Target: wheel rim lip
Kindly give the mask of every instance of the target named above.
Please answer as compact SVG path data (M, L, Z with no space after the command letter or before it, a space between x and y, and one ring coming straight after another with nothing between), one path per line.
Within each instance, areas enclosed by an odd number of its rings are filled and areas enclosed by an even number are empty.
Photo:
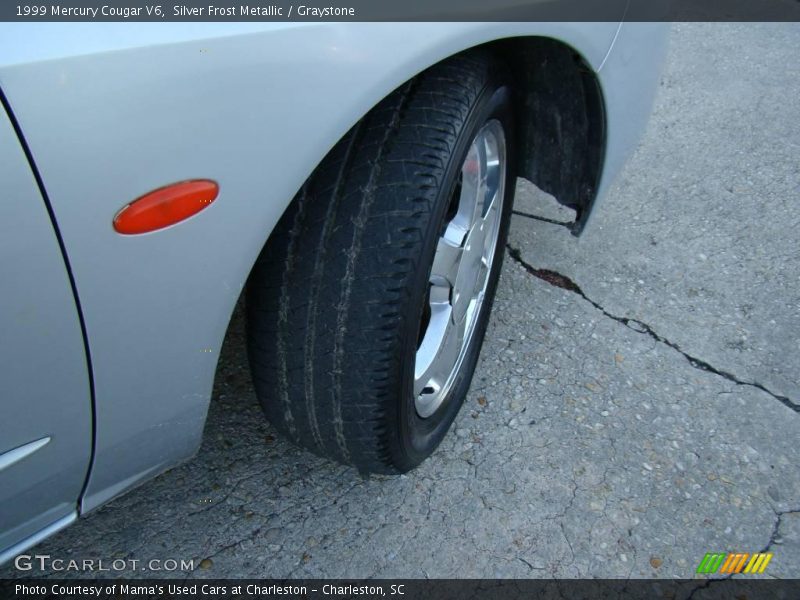
M450 392L471 346L491 275L500 231L505 193L507 163L505 134L501 122L493 118L483 125L473 138L461 169L462 187L465 169L472 168L468 163L473 160L472 153L479 143L484 144L485 160L477 167L483 169L484 177L479 179L476 197L480 199L481 180L486 187L483 192L484 202L488 207L485 214L481 205L481 215L465 229L461 198L455 215L445 223L444 231L437 241L437 248L434 258L435 266L443 242L452 246L456 238L463 233L455 280L450 286L452 292L450 302L446 303L441 302L441 296L435 298L436 284L432 267L431 292L427 300L431 312L429 321L416 353L414 383L415 408L419 417L426 418L437 412ZM483 223L492 229L479 240L483 249L481 253L482 275L478 275L474 283L473 292L464 311L464 325L456 325L451 321L455 308L452 299L459 281L471 281L470 276L462 271L464 254L475 227ZM463 327L463 334L455 361L446 360L449 372L446 377L439 377L435 387L431 386L434 380L425 374L432 371L432 365L438 358L448 333L452 334L456 327ZM494 216L490 221L486 219L493 210ZM422 375L416 372L423 367ZM474 260L474 253L469 256Z

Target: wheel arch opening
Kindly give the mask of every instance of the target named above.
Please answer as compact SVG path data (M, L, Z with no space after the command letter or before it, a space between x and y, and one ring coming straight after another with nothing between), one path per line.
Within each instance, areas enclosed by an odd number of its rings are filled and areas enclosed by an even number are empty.
M606 120L604 99L596 73L580 54L563 42L547 37L520 37L500 40L485 45L501 56L511 70L515 85L519 148L517 174L556 198L558 202L574 210L577 214L570 230L576 235L580 234L590 212L597 193L603 167L606 142Z
M500 39L463 50L467 52L475 48L486 48L499 57L509 66L515 85L515 117L518 129L517 174L553 196L562 204L576 210L576 218L571 230L577 235L581 230L594 200L603 165L605 141L605 110L600 86L593 69L573 48L555 39L531 36ZM247 361L242 354L242 338L246 336L244 312L244 293L250 284L251 270L243 285L243 291L229 318L224 352L229 358L236 355L232 362L239 365ZM216 367L216 385L232 374L224 372L226 362L221 355ZM283 242L273 235L274 231L264 241L262 256L270 245ZM281 218L290 218L296 196L287 207Z

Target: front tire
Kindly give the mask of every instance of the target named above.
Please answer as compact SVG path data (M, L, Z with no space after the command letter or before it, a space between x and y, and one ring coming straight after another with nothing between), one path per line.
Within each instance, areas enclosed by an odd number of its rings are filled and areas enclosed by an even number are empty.
M487 53L471 51L431 68L386 97L335 146L303 187L275 229L251 275L247 292L248 349L257 395L271 423L297 443L317 453L357 467L362 472L395 473L413 469L436 449L451 425L467 393L482 342L501 266L514 190L513 125L510 88L504 67Z

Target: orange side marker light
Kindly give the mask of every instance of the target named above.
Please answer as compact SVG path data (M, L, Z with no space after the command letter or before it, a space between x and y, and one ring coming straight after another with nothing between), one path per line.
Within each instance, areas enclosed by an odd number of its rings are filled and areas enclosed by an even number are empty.
M119 233L129 235L140 234L158 230L175 224L196 214L208 206L217 198L219 187L216 182L209 180L190 180L173 184L157 189L142 196L123 207L113 218L113 227Z

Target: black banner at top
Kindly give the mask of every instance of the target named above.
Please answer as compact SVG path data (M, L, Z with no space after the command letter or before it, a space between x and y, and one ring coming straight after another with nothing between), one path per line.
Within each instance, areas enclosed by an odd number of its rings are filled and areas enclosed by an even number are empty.
M3 0L0 4L0 21L41 22L149 22L172 21L196 22L235 21L245 22L322 21L620 21L703 21L800 21L800 2L796 0L300 0L127 0Z

